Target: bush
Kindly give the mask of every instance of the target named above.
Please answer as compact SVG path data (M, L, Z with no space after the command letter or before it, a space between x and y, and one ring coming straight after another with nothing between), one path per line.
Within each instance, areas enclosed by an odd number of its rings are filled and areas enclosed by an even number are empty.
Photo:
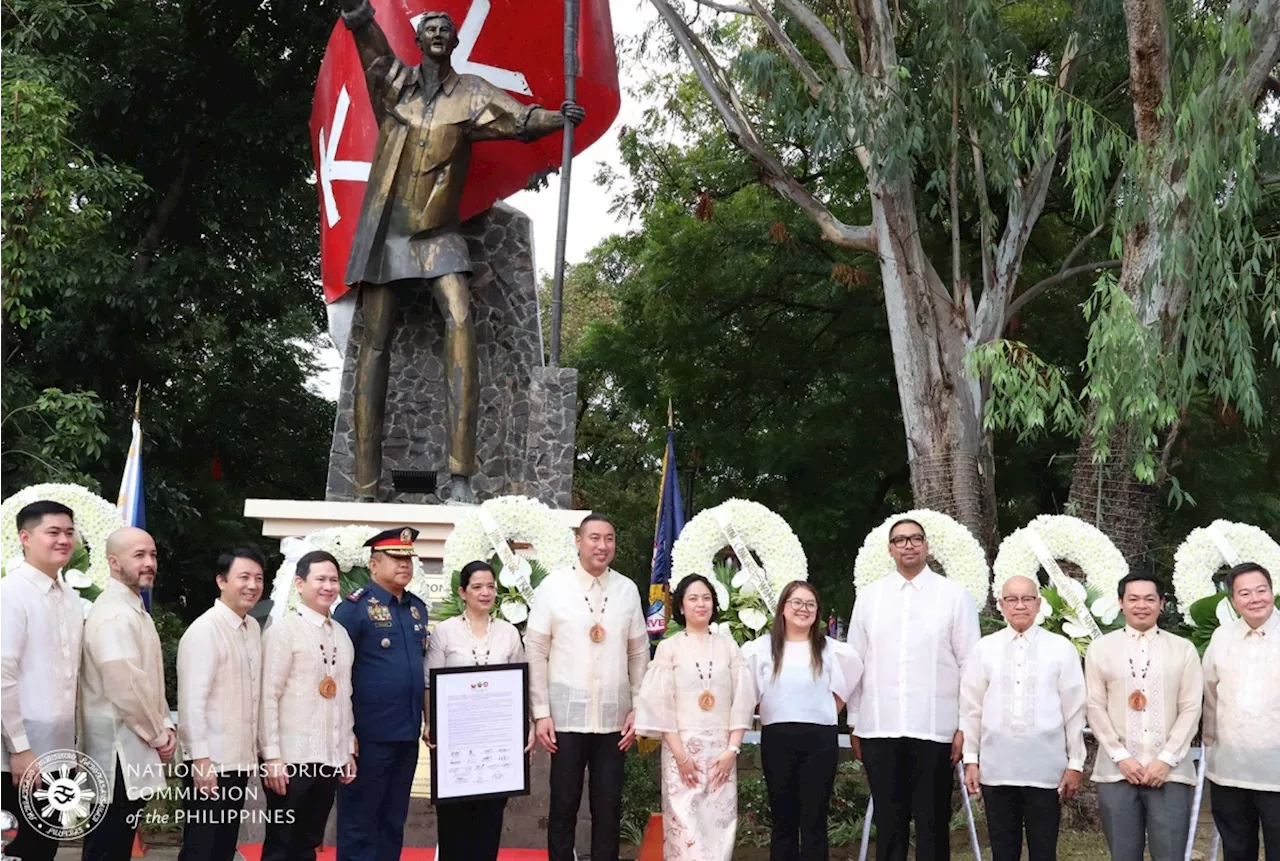
M643 754L637 744L628 751L624 761L624 772L621 831L624 840L635 845L640 844L651 815L661 811L660 746Z

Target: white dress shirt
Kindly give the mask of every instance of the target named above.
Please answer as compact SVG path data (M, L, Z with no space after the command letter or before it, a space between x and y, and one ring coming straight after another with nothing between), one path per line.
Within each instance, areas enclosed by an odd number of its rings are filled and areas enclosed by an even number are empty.
M848 641L863 661L862 686L849 705L850 724L861 738L911 738L950 743L958 728L960 677L980 634L977 610L966 588L925 568L910 581L895 572L860 589L851 618Z
M1118 782L1125 779L1117 764L1130 756L1144 766L1158 758L1171 767L1168 781L1195 785L1194 765L1186 757L1200 720L1203 691L1203 678L1198 654L1190 641L1154 627L1142 633L1127 626L1093 641L1086 652L1087 719L1100 747L1092 777L1095 782ZM1129 698L1134 691L1141 691L1147 700L1141 711L1130 707Z
M95 601L85 621L80 710L84 752L102 767L108 778L108 801L113 800L115 769L119 762L129 799L146 798L166 788L165 770L156 748L163 744L172 725L166 697L161 643L153 621L139 594L113 578Z
M60 577L52 579L24 561L0 581L0 717L4 744L0 756L2 771L9 771L9 754L32 750L37 757L52 750L76 748L76 694L81 655L84 616L80 596Z
M1010 627L980 639L966 665L960 688L960 728L964 734L964 763L980 766L981 784L993 786L1025 786L1055 790L1067 768L1082 772L1086 755L1084 737L1086 702L1085 681L1078 650L1065 638L1034 625L1020 634Z
M1267 792L1280 792L1280 611L1273 611L1267 620L1254 631L1243 618L1221 626L1214 632L1203 662L1205 684L1203 738L1208 750L1207 777L1217 784Z
M531 709L535 720L551 716L557 731L588 733L613 733L622 729L644 677L649 660L648 637L638 589L630 579L611 570L596 578L578 566L548 574L536 591L526 630L525 647L530 667ZM602 625L606 634L600 643L592 642L589 633L594 624Z
M220 599L190 625L180 641L178 655L179 699L179 737L187 759L209 758L219 772L257 769L259 703L261 692L261 636L258 622L247 616L241 617Z
M264 760L280 759L287 764L316 764L337 767L345 766L355 749L351 672L354 658L354 647L346 629L327 616L302 604L267 630L262 643L263 665L259 744ZM320 696L319 685L327 675L335 681L336 693L331 699Z
M862 676L862 662L850 645L826 638L821 672L815 674L812 665L812 647L808 641L784 643L781 668L775 676L771 636L767 634L743 645L742 653L759 693L759 710L762 725L781 723L809 723L821 725L834 725L839 721L834 695L848 703Z

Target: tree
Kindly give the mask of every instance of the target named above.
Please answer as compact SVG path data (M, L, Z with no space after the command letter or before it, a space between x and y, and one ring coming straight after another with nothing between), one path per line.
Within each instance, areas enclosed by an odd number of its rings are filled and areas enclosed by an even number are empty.
M867 0L846 6L790 0L738 4L695 0L716 11L711 24L695 26L672 0L652 0L735 144L752 158L762 182L805 213L832 245L873 256L879 267L915 502L956 515L993 549L996 529L992 436L981 424L988 405L989 384L967 370L968 356L1003 334L1023 270L1025 253L1059 168L1075 188L1074 207L1085 222L1084 237L1049 278L1023 290L1030 297L1071 278L1120 265L1114 260L1082 262L1102 216L1111 158L1124 141L1112 129L1095 127L1076 92L1080 51L1107 47L1106 27L1091 18L1085 5L1051 7L1043 18L1028 22L1016 8L998 9L984 2L923 2L912 5ZM810 159L768 144L773 130L807 130L818 143L813 154L818 178L824 162L844 149L853 151L864 174L865 188L851 198L835 196L802 168ZM1108 71L1104 59L1093 72L1097 98L1107 92L1097 82ZM929 233L930 218L945 223L947 241ZM977 234L977 254L965 256L965 234ZM729 67L719 62L716 49L737 54ZM858 62L851 57L849 41L857 44Z
M1268 90L1280 90L1272 73L1280 59L1280 8L1269 2L1234 2L1216 14L1159 0L1126 0L1123 8L1129 43L1131 97L1136 143L1114 239L1123 250L1119 279L1102 278L1094 299L1087 388L1089 421L1073 476L1071 502L1076 509L1097 522L1130 557L1148 550L1157 491L1173 479L1171 465L1193 399L1204 389L1226 409L1239 409L1247 423L1258 423L1263 415L1253 351L1260 319L1273 342L1273 359L1280 364L1280 281L1277 277L1274 211L1261 219L1267 163L1278 168L1274 121L1269 129L1257 106Z

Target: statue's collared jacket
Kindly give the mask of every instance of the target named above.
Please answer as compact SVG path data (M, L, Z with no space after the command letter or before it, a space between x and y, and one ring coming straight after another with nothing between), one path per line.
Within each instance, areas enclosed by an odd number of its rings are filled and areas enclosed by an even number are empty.
M471 272L472 266L465 241L459 231L459 208L474 141L510 139L531 140L547 132L540 107L524 104L480 77L449 72L441 82L425 82L422 68L405 64L393 54L372 15L363 8L344 14L359 47L379 135L347 268L345 283L387 283L395 280L432 278L455 272Z

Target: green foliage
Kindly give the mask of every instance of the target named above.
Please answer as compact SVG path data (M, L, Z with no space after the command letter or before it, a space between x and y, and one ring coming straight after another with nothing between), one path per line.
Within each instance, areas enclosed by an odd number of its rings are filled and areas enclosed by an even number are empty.
M714 565L715 578L728 590L730 598L728 606L721 607L718 615L712 622L728 627L728 632L738 644L742 645L767 633L771 628L773 618L760 595L751 590L733 589L732 580L738 569L726 562L720 562ZM740 612L747 609L754 610L761 614L766 621L764 627L756 630L746 625L740 617ZM669 622L663 638L668 638L680 632L682 628L673 619Z
M1023 343L1000 339L983 344L968 355L968 372L976 377L989 380L993 394L986 402L984 427L991 430L1016 431L1020 442L1051 427L1059 433L1078 434L1083 424L1081 410L1062 370L1044 362Z
M622 791L622 812L621 827L624 838L634 845L639 845L652 813L661 813L660 751L656 748L647 753L642 753L638 746L633 746L624 756L624 773Z

